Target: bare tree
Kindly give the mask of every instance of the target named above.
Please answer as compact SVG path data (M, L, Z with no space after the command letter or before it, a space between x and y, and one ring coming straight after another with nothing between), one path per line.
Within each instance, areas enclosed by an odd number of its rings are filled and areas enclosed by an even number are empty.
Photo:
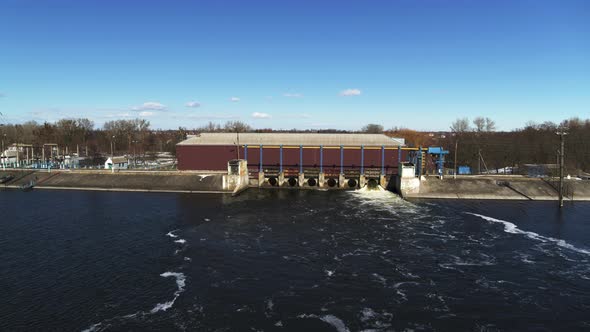
M487 117L485 119L485 131L490 132L491 132L496 130L496 126L495 121Z
M384 128L382 125L376 124L367 124L361 128L361 131L367 133L371 133L375 134L382 133L384 132Z
M486 131L485 130L486 121L484 117L478 116L473 120L473 124L475 127L475 131L480 132Z
M460 119L456 119L451 125L450 128L452 132L459 133L463 133L469 131L470 131L469 121L468 118L458 118Z
M224 130L227 132L235 132L239 133L242 132L247 132L252 131L252 130L251 126L241 121L235 120L237 121L230 121L226 122L224 126Z
M196 131L199 132L217 132L221 131L221 126L218 124L210 121L205 125L201 127L196 128Z

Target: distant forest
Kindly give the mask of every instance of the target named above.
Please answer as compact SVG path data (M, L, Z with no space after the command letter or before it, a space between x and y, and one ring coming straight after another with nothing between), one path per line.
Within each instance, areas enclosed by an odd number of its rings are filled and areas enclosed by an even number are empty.
M530 163L539 164L556 164L560 140L556 132L561 131L567 132L565 139L565 159L568 172L573 174L578 171L590 171L590 119L573 118L560 122L528 123L522 128L511 131L497 131L494 121L488 118L478 117L470 121L465 118L454 120L448 131L434 132L421 132L405 128L384 129L380 124L369 124L354 132L375 133L383 133L389 136L405 138L407 146L416 147L440 146L450 151L445 167L453 168L455 148L457 145L457 165L469 166L475 171L486 168L490 170ZM143 119L117 120L107 122L100 128L96 128L92 120L82 119L63 119L53 123L39 123L31 121L20 124L0 124L0 136L5 147L16 142L41 146L45 143L57 143L63 152L66 148L71 153L79 149L80 155L85 156L88 150L88 157L102 157L111 153L111 146L115 154L126 154L147 157L159 151L175 154L175 145L188 135L203 132L278 132L272 129L254 129L242 121L229 121L223 125L211 122L204 126L192 129L180 127L174 130L156 130L151 128L150 122ZM333 129L313 130L293 130L279 131L282 132L302 132L345 133L350 131Z

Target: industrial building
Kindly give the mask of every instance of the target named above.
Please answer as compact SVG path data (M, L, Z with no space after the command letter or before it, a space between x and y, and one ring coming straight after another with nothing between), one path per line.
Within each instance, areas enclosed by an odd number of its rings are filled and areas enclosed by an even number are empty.
M351 188L362 184L363 178L381 180L397 173L398 162L407 157L408 149L404 148L404 139L392 138L382 134L301 133L203 133L188 138L177 144L176 152L179 170L224 171L228 169L228 160L242 159L247 161L248 172L253 179L258 179L258 184L267 183L280 186L287 183L291 186L316 186L343 187L345 181Z

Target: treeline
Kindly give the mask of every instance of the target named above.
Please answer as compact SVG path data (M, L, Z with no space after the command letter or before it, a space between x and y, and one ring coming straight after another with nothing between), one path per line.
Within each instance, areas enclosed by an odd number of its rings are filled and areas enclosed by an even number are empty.
M496 170L506 168L516 168L525 164L558 164L560 138L557 132L565 132L565 162L566 172L570 174L576 174L580 171L590 172L590 119L571 118L560 123L546 122L539 124L530 121L522 128L507 132L497 132L495 121L487 117L475 117L471 122L468 118L461 118L454 121L450 126L448 131L432 132L420 132L405 128L393 128L386 130L379 124L370 124L362 127L361 132L374 133L383 133L389 136L404 138L408 146L413 147L441 146L450 152L446 159L445 167L450 168L457 166L469 166L474 173ZM455 149L457 153L457 165L454 165ZM520 173L524 168L520 167Z
M58 144L60 151L67 151L71 153L79 151L82 156L93 156L112 153L116 155L123 154L145 155L154 151L174 152L176 143L185 138L180 130L151 130L150 122L143 119L117 120L106 122L102 128L95 128L94 122L85 118L77 119L62 119L54 123L45 122L41 124L34 121L29 121L22 124L6 124L0 126L0 137L6 147L14 143L31 144L39 148L45 144Z
M565 161L566 171L570 174L575 174L579 171L590 171L590 119L582 120L578 118L573 118L557 124L552 122L546 122L539 124L529 122L523 128L508 132L495 132L484 127L470 126L465 126L466 119L460 119L451 124L451 132L439 142L451 152L447 160L447 166L453 167L455 147L457 145L457 165L470 166L476 173L480 167L483 173L486 166L488 170L499 169L506 167L514 167L525 164L558 164L560 138L557 132L565 132Z
M392 137L400 137L405 139L408 146L415 147L441 146L450 151L445 167L454 168L455 145L457 148L457 166L470 166L473 171L498 169L526 164L555 164L558 158L559 138L557 131L567 132L565 139L565 158L567 170L572 174L579 170L590 171L590 119L573 118L559 123L546 122L539 124L530 122L520 129L507 132L497 132L495 123L491 118L478 117L470 121L466 118L458 119L451 124L448 131L434 132L421 132L405 128L391 128L386 130L381 124L369 124L353 132L376 133L384 133ZM351 131L332 129L308 130L285 130L277 131L270 128L256 129L241 121L229 121L222 125L211 122L201 127L190 129L183 127L173 130L155 130L150 128L150 122L143 119L119 120L109 121L98 129L90 119L62 119L54 123L39 123L31 121L20 124L8 124L0 125L0 137L6 146L16 142L41 146L46 143L54 143L60 145L60 151L75 152L78 148L81 155L93 156L110 154L112 149L115 155L126 154L144 156L157 152L169 152L175 155L175 145L189 135L204 132L295 132L346 133Z

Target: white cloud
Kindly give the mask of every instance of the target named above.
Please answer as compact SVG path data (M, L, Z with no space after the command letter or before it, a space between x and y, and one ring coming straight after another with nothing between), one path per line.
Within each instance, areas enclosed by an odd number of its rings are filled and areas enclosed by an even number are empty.
M232 102L239 102L240 100L240 98L238 97L231 97L230 100Z
M190 101L185 104L186 107L197 108L201 106L202 105L198 102L196 101Z
M347 89L340 92L340 96L356 96L361 95L361 90L357 89Z
M141 105L133 107L132 110L137 111L164 111L166 110L166 106L158 102L146 102Z
M148 111L147 111L141 111L143 112L139 112L139 116L146 117L152 116L156 113Z
M302 98L303 96L303 94L299 93L284 93L283 95L284 97L295 98Z
M253 118L262 119L266 119L271 118L271 115L266 113L255 112L251 114Z

